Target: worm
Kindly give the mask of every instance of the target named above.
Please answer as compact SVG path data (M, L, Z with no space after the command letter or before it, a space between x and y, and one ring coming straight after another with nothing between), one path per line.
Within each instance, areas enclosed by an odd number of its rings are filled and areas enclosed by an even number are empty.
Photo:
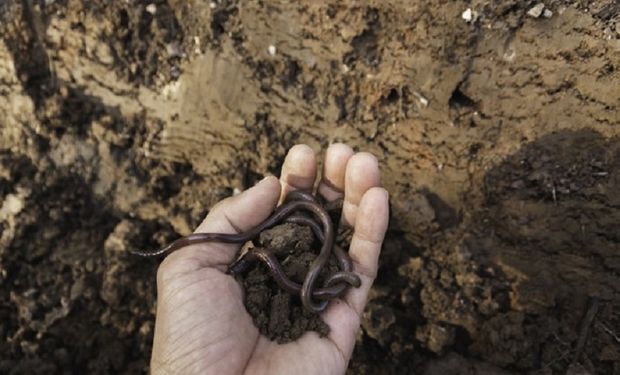
M323 209L315 202L310 194L299 191L294 191L288 194L287 199L284 204L276 209L271 216L255 227L245 232L239 233L194 233L181 238L173 242L161 249L156 251L149 251L129 250L132 254L144 257L151 257L173 252L179 249L195 244L210 242L235 243L243 243L258 236L261 232L274 226L283 221L296 210L298 209L297 205L293 205L294 202L306 202L305 206L313 206L315 210ZM300 216L293 216L291 222L303 222L308 224L308 218L303 218ZM320 232L319 226L313 221L311 227L315 233ZM321 231L321 238L324 238Z
M254 261L259 260L266 264L275 280L282 289L292 294L300 294L303 286L291 280L286 275L272 252L267 249L258 247L252 249L242 257L229 266L229 272L233 274L240 274L247 270ZM330 300L341 297L347 288L347 284L358 288L361 284L359 277L351 272L341 271L333 274L325 281L323 288L314 289L312 293L312 298L323 300Z
M304 225L310 227L317 238L322 244L325 239L319 225L309 217L298 215L293 215L285 219L285 222L301 225ZM352 265L351 260L347 253L340 247L334 244L333 246L333 250L336 257L342 270L346 272L352 272Z
M240 273L248 269L250 264L258 260L265 263L275 280L281 288L292 294L299 294L305 309L317 313L323 311L330 300L342 296L349 286L359 287L361 283L359 276L352 272L352 262L347 253L339 247L334 245L335 237L334 227L331 219L325 208L320 205L311 194L301 191L293 191L287 195L285 202L272 213L266 220L245 232L232 234L228 233L195 233L181 238L161 249L156 251L139 251L129 250L133 254L145 257L157 256L172 252L190 245L208 242L237 243L243 243L255 238L263 231L283 222L293 223L310 227L317 238L322 245L319 254L310 265L304 281L301 285L289 279L285 274L276 258L269 249L261 248L253 248L229 266L229 272L236 274ZM321 271L325 266L333 250L341 270L329 276L321 289L315 287L316 281ZM334 206L338 203L331 202L329 206Z

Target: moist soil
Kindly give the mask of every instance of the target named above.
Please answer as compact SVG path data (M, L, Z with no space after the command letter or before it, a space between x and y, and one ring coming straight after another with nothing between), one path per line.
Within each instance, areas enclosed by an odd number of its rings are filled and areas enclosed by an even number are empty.
M315 331L321 336L326 336L329 332L329 326L322 321L319 315L305 310L302 305L300 298L282 290L274 280L271 273L265 265L259 262L255 267L248 272L239 275L244 291L246 308L260 332L271 340L283 343L294 341L307 331ZM270 250L278 259L284 272L289 279L302 285L308 269L317 254L317 242L310 228L291 224L282 224L261 233L256 245ZM316 285L321 285L326 276L339 270L332 255L323 270L319 275Z
M215 202L251 186L264 175L277 174L289 147L306 142L318 153L332 142L341 141L378 156L384 184L391 193L391 222L349 373L496 374L620 374L620 6L613 0L549 0L536 18L535 1L327 1L309 3L213 1L23 1L0 2L0 373L147 373L156 301L155 275L159 260L132 257L127 250L157 248L193 230ZM283 337L267 330L274 310L286 321L299 302L280 294L265 311L257 309L254 320L274 338ZM243 285L258 288L270 283L249 272ZM316 322L294 323L297 330L326 330Z

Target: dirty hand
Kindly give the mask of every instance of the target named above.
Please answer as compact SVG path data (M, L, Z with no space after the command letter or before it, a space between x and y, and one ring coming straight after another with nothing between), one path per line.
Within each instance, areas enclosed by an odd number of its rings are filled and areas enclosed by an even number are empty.
M243 303L243 292L238 282L225 272L238 249L238 245L217 243L192 245L174 252L163 261L157 273L158 301L151 367L152 374L190 374L197 373L232 374L249 373L340 374L344 373L352 353L367 295L377 272L378 257L388 222L388 193L380 186L378 165L375 157L367 153L354 153L352 149L342 144L333 144L326 152L322 179L318 192L329 201L344 197L342 225L351 225L354 229L350 252L355 271L363 281L361 287L349 290L342 300L332 300L321 318L332 328L327 338L320 338L315 332L307 332L297 341L281 345L275 343L260 335ZM307 145L297 145L290 150L283 165L280 182L274 177L267 177L255 186L239 195L226 199L215 206L196 231L230 233L245 231L266 219L284 195L295 189L311 190L314 185L317 169L315 155Z

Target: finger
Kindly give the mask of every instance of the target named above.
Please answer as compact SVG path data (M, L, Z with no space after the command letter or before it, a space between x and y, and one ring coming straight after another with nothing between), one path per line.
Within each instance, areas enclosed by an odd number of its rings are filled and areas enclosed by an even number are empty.
M240 233L248 230L265 220L274 210L280 195L280 185L278 179L273 176L268 176L253 187L235 196L225 199L214 206L195 232L210 233ZM229 264L232 260L237 250L243 244L226 244L214 242L189 246L174 253L169 256L191 258L198 268L210 266Z
M280 200L282 201L290 191L297 190L310 190L313 188L317 173L316 158L314 151L308 146L303 144L292 146L288 153L283 164L280 178L282 189Z
M377 160L371 153L361 152L352 156L346 166L345 179L345 190L342 214L342 224L350 226L356 222L357 211L361 200L364 195L370 188L380 186L380 174Z
M360 287L350 289L343 300L332 301L323 317L326 323L331 327L330 338L344 354L350 356L355 345L356 333L359 328L362 313L365 306L369 291L377 274L379 254L387 228L389 219L389 200L387 191L383 188L375 187L368 190L361 199L355 224L355 230L351 243L350 254L354 267L354 272L358 274L362 282Z
M318 192L328 201L333 201L343 197L345 185L345 175L347 163L354 154L354 152L352 148L344 144L337 143L329 146L326 152L321 183L319 185Z

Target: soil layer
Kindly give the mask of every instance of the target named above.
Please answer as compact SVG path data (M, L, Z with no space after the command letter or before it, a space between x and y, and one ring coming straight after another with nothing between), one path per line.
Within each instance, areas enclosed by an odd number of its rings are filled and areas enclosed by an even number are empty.
M353 373L620 374L620 6L613 0L548 1L538 14L532 1L377 1L264 2L153 0L103 1L0 1L0 373L147 373L156 301L155 276L158 261L135 258L127 250L157 248L191 231L217 201L249 186L266 174L276 174L289 147L305 142L319 152L332 142L341 141L379 156L383 181L391 194L391 223L349 371ZM281 296L268 308L286 312L295 305ZM302 329L325 329L307 321ZM265 285L245 278L246 287Z

